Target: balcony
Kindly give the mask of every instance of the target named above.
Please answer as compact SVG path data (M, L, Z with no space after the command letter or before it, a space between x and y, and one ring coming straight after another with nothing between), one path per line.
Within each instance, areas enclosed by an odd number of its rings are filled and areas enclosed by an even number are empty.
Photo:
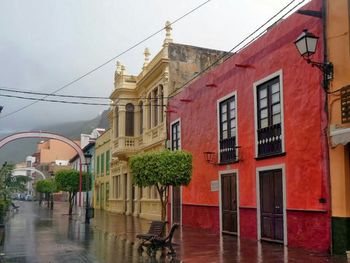
M140 139L139 137L133 137L126 136L122 137L119 137L114 139L113 146L113 156L118 158L122 160L126 159L139 151Z
M126 136L115 138L113 141L113 157L117 157L121 160L125 160L130 157L130 156L139 152L142 150L150 148L158 144L162 144L164 147L164 141L166 138L166 130L165 123L162 123L157 126L151 129L145 131L143 135L137 136Z

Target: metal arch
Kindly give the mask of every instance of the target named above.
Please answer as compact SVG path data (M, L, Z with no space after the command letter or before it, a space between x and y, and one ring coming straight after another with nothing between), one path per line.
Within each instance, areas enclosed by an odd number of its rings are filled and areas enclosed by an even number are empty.
M15 171L23 171L23 170L27 171L31 171L39 173L43 178L43 179L47 179L46 178L45 174L41 171L33 167L25 167L21 168L17 168L12 170ZM14 176L16 176L15 174Z
M63 136L53 133L49 132L37 131L31 131L29 132L23 132L15 133L4 138L0 140L0 149L5 145L10 142L18 139L29 138L42 138L55 139L64 142L74 148L75 150L78 154L81 160L81 163L86 163L85 157L79 145L77 144L73 141Z

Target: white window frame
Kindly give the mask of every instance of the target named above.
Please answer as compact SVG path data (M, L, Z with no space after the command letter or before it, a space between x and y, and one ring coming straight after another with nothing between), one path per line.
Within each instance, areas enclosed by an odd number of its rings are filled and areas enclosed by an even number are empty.
M172 142L173 136L172 131L173 125L177 123L177 122L179 123L180 137L179 149L177 150L181 150L183 148L181 147L182 141L182 137L181 122L181 118L179 118L177 119L172 122L171 121L170 128L170 149L173 150L172 147Z
M172 130L173 132L172 128L174 124L179 123L180 136L179 149L176 150L180 150L182 149L181 145L182 143L182 137L181 122L181 118L179 118L170 123L170 128L171 132L170 133L170 147L172 151L172 136L173 138ZM180 186L180 225L182 225L182 204L183 206L182 197L182 186ZM171 187L171 224L173 224L173 187Z
M221 162L220 157L220 103L232 97L236 98L235 99L235 107L236 113L235 111L236 117L235 119L236 123L236 146L240 145L239 144L238 135L238 104L237 91L234 91L217 100L217 152L218 160L219 164ZM236 148L236 154L238 160L238 148Z
M288 240L287 233L288 235L287 226L287 209L286 204L287 206L286 195L286 177L285 164L283 163L275 165L269 166L256 167L256 193L257 215L257 238L259 242L261 239L261 226L260 209L261 211L260 202L260 172L272 170L278 170L278 169L282 170L282 188L283 194L282 192L283 200L283 226L284 238L283 243L286 247L288 244Z
M255 146L255 158L258 158L258 140L257 131L258 127L257 104L257 90L258 86L274 78L279 77L280 85L280 94L281 116L281 135L282 153L285 153L285 144L284 123L284 102L283 97L284 99L283 90L283 70L281 69L269 75L264 78L253 83L254 105L254 124Z

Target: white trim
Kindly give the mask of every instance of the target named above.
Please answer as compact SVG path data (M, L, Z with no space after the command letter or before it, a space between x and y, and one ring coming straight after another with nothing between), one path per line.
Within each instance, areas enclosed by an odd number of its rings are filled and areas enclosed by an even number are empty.
M276 77L279 77L280 83L279 81L280 87L280 95L281 115L281 128L282 148L282 153L285 152L285 141L284 134L285 136L284 129L284 115L283 84L283 70L281 69L271 74L264 78L253 83L254 106L254 126L255 146L255 157L258 157L258 153L257 134L257 129L258 125L257 120L257 96L256 91L258 86Z
M174 124L179 123L180 138L179 145L179 150L181 150L182 137L181 124L181 118L179 118L170 123L170 149L173 150L172 147L172 133L173 129L172 129ZM180 185L180 225L182 225L182 188ZM171 187L171 216L170 221L171 219L171 224L173 224L173 187Z
M276 165L259 167L256 168L256 188L257 220L257 239L261 241L261 230L260 209L260 180L259 173L263 171L274 170L281 169L282 171L282 179L283 211L283 226L284 238L283 242L285 246L288 244L287 231L287 223L286 202L286 179L285 168L285 164L280 164Z
M222 236L222 201L221 180L221 176L227 174L235 174L236 176L236 189L237 209L237 236L240 236L240 208L239 210L240 204L240 197L239 192L240 194L239 181L239 173L238 169L235 169L231 170L227 170L219 171L219 208L220 232L220 236Z
M173 185L171 188L171 215L170 222L171 220L171 224L172 226L174 222L173 221ZM180 186L180 226L182 226L182 186Z
M238 146L238 106L237 91L234 91L222 97L217 100L217 148L218 162L220 163L220 120L220 103L232 97L234 97L235 103L235 112L236 118L235 116L236 132L236 146ZM238 151L236 148L236 156L238 156Z
M179 123L180 137L179 150L183 149L181 148L182 138L181 123L181 118L179 118L170 123L170 149L173 150L172 147L172 129L173 125L177 123L177 122Z

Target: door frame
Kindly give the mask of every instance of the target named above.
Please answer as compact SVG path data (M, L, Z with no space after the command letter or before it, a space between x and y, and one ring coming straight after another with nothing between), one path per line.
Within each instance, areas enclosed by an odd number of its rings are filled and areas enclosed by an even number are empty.
M257 237L258 241L261 241L261 226L260 209L261 211L260 205L261 207L260 200L260 172L272 170L281 170L282 172L282 185L283 207L283 243L286 247L288 245L287 230L287 223L286 202L286 181L285 168L285 164L279 164L277 165L258 167L256 169L256 193L257 215Z
M239 209L240 205L239 190L239 174L238 169L231 169L233 170L229 170L219 171L219 214L220 232L220 236L222 236L223 235L222 230L223 226L222 225L222 188L221 190L222 184L221 179L222 175L229 174L236 174L236 189L237 209L237 234L236 234L239 238L240 234L240 213Z
M182 226L182 186L178 186L180 187L180 226ZM171 214L170 212L171 216L171 225L173 225L173 185L171 188Z

